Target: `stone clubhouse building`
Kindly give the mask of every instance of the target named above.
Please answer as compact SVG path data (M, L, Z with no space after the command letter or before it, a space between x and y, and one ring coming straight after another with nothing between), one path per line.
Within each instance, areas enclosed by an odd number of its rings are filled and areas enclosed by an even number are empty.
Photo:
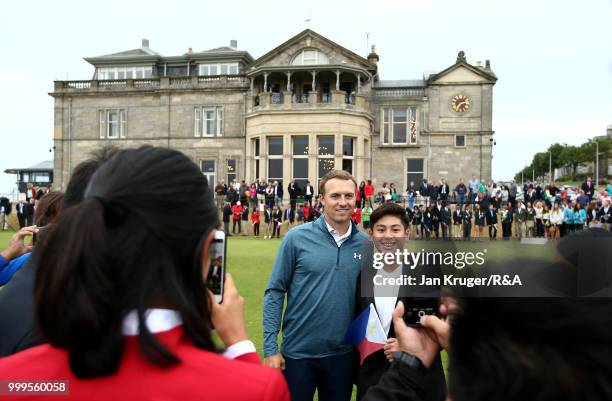
M140 48L97 57L85 58L94 68L92 80L55 81L52 96L54 100L54 187L63 191L73 168L93 150L107 144L123 147L134 147L144 144L174 148L184 153L197 163L210 182L244 179L249 183L259 178L282 182L285 187L292 179L301 185L307 180L314 184L330 169L343 169L352 173L358 181L371 179L378 189L385 182L394 182L401 192L411 180L418 186L423 178L433 181L445 178L452 187L462 177L490 180L493 142L492 113L492 90L497 79L487 59L485 65L468 63L463 52L459 52L454 63L438 73L411 80L383 80L378 73L379 57L374 50L365 58L307 28L255 60L247 51L238 50L236 40L228 46L200 52L189 51L181 56L163 56L150 49L148 40L143 40Z

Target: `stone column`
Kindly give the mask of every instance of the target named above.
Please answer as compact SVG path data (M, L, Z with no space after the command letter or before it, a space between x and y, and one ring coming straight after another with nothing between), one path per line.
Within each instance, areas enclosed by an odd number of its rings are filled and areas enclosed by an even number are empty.
M317 104L318 102L318 91L314 90L309 93L308 103L311 104Z
M331 103L337 106L344 105L345 103L345 93L344 91L336 90L331 90L331 93L332 99Z
M318 160L317 162L318 154L317 139L316 134L309 134L309 152L308 165L308 179L315 190L315 193L318 193L317 185L318 165Z
M291 73L289 70L287 73L286 71L287 78L287 82L286 91L289 92L291 91L291 83L290 79L291 77Z
M336 83L336 91L339 91L340 89L340 70L336 70L336 74L337 78Z
M316 91L316 73L317 73L316 71L312 71L312 90L313 92Z
M269 107L270 104L271 92L263 92L259 94L260 100L260 107L263 108Z
M290 107L292 103L292 93L290 90L286 90L288 91L283 92L283 104Z
M268 92L267 87L267 81L268 73L266 72L264 72L264 85L263 92Z
M255 77L252 77L248 80L250 80L250 92L252 96L254 89L254 83Z
M357 81L357 85L356 94L359 94L361 91L361 86L360 73L357 73L356 75Z

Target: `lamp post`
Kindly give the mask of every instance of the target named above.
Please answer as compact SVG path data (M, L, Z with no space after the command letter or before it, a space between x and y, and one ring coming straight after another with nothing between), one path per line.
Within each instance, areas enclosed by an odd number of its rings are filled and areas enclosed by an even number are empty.
M553 180L552 171L552 152L550 151L548 151L549 155L549 182L550 184Z
M597 190L599 178L599 155L598 142L595 140L591 140L588 142L592 142L595 143L596 147L595 170L595 190Z

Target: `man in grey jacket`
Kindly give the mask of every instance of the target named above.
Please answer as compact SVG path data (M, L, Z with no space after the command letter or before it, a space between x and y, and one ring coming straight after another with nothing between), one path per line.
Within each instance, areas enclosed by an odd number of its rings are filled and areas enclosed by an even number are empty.
M353 316L357 278L360 272L362 252L367 236L352 223L351 214L355 207L357 185L355 180L348 172L333 170L321 179L320 194L324 209L322 216L315 221L297 227L288 232L281 245L265 292L263 312L264 338L264 364L284 371L293 401L311 400L317 388L319 400L343 401L351 399L352 379L353 349L342 341ZM283 344L279 352L277 338L282 325ZM286 307L283 316L283 306L286 295L287 299Z

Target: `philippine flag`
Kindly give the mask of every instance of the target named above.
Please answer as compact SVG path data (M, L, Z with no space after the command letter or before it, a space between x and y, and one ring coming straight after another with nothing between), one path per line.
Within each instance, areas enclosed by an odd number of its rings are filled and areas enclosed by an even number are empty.
M386 343L387 337L374 306L371 302L369 307L364 309L358 317L350 324L345 337L344 342L353 345L359 350L360 356L360 365L362 365L366 357L375 352L383 348Z

